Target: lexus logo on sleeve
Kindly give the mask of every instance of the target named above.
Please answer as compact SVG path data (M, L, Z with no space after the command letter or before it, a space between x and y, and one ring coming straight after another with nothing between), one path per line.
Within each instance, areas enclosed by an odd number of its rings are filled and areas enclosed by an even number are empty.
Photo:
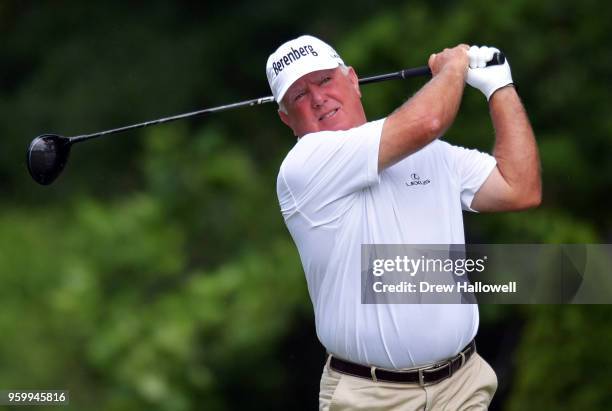
M411 180L404 183L409 187L411 186L426 185L432 182L428 179L421 179L421 178L418 174L414 173L410 174Z

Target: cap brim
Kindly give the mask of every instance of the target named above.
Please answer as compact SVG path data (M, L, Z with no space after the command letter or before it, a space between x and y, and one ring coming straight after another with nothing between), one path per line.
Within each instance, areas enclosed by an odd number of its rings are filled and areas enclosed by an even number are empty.
M341 63L338 61L332 61L334 62L329 61L323 61L312 64L307 65L303 64L299 64L294 67L289 67L287 70L293 69L293 71L287 72L283 77L285 78L289 76L295 80L290 82L286 82L280 90L276 98L277 103L280 103L286 93L291 86L298 80L305 75L311 73L315 71L332 69L338 67Z

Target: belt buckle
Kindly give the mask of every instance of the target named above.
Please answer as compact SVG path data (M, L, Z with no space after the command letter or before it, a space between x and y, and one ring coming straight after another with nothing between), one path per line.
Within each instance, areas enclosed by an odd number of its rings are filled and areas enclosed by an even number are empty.
M446 361L438 366L435 366L427 368L423 368L418 370L419 384L422 387L433 385L439 382L452 376L452 369L450 361ZM437 371L443 367L447 367L448 371L448 375L435 381L425 382L424 377L424 372L427 371L431 372L432 371Z
M422 387L426 386L424 379L424 375L423 373L424 369L418 369L419 386L420 385Z

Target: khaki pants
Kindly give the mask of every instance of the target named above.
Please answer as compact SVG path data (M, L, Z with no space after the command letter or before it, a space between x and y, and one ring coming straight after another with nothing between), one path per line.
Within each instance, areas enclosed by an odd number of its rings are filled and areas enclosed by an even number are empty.
M497 388L497 378L495 372L484 359L475 353L462 368L451 377L436 384L423 387L416 384L405 384L381 382L374 382L370 380L340 373L333 370L329 367L329 356L324 368L320 384L319 405L319 410L324 411L360 410L375 411L391 410L396 411L415 411L444 410L448 411L487 410L493 396Z

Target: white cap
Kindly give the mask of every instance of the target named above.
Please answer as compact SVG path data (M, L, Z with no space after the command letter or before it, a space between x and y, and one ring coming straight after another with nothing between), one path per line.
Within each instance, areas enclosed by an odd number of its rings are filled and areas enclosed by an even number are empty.
M324 42L310 35L304 35L289 41L280 46L276 51L269 56L266 66L266 72L269 84L276 102L280 102L288 89L298 79L307 74L315 71L335 68L341 65L345 65L343 61L333 48Z

